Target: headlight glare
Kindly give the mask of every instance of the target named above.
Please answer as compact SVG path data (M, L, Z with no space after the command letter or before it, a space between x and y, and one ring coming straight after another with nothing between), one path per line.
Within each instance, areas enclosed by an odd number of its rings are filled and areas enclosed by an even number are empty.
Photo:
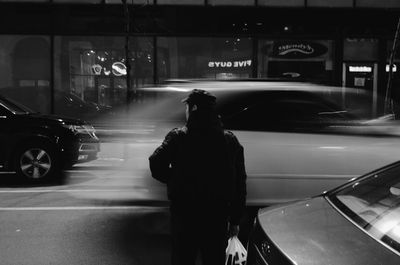
M75 134L93 134L95 131L94 127L90 125L78 125L64 124L63 126L71 131Z

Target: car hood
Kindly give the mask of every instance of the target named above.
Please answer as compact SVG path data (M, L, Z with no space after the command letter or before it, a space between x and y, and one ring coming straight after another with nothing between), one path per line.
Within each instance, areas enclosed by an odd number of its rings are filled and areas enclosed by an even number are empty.
M81 120L64 117L55 115L46 115L38 113L31 113L27 114L17 115L17 118L23 120L28 123L30 122L35 123L57 124L61 124L63 123L73 125L81 125L85 124L85 122Z
M396 254L369 236L334 209L324 197L317 197L312 199L298 202L280 207L267 208L260 211L258 218L263 229L275 245L288 257L298 265L323 264L342 264L350 265L361 264L366 265L371 264L384 264L388 265L400 264L400 257Z

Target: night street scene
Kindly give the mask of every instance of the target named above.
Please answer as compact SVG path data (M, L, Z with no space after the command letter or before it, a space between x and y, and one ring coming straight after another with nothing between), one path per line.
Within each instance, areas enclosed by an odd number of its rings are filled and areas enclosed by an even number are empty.
M246 265L400 265L400 70L400 0L0 0L0 265L101 265Z

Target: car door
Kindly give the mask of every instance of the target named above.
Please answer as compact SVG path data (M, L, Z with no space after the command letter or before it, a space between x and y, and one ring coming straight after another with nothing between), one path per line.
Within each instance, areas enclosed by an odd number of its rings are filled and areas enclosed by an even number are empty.
M0 147L1 152L0 153L0 171L4 170L4 168L6 164L6 160L9 148L8 145L8 141L10 126L9 122L10 116L10 112L2 105L0 100L0 143L1 149Z
M330 116L320 114L332 110L312 97L301 97L296 93L284 92L261 97L254 104L250 103L224 123L232 130L245 148L246 169L248 174L248 204L262 204L260 205L289 201L317 195L324 191L343 183L352 178L394 161L400 156L400 144L396 137L376 137L368 135L349 134L335 130L330 131L329 127L334 124Z

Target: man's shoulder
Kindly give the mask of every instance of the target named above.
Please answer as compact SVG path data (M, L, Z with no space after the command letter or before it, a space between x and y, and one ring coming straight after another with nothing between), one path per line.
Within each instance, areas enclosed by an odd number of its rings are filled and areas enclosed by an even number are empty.
M169 138L174 138L179 137L187 133L187 129L184 125L184 127L177 128L173 128L173 129L169 131L166 137Z
M226 138L232 139L236 139L236 137L233 132L228 130L224 130L224 134Z
M224 130L224 135L228 142L228 143L236 145L240 145L240 144L237 138L234 133L228 130Z

